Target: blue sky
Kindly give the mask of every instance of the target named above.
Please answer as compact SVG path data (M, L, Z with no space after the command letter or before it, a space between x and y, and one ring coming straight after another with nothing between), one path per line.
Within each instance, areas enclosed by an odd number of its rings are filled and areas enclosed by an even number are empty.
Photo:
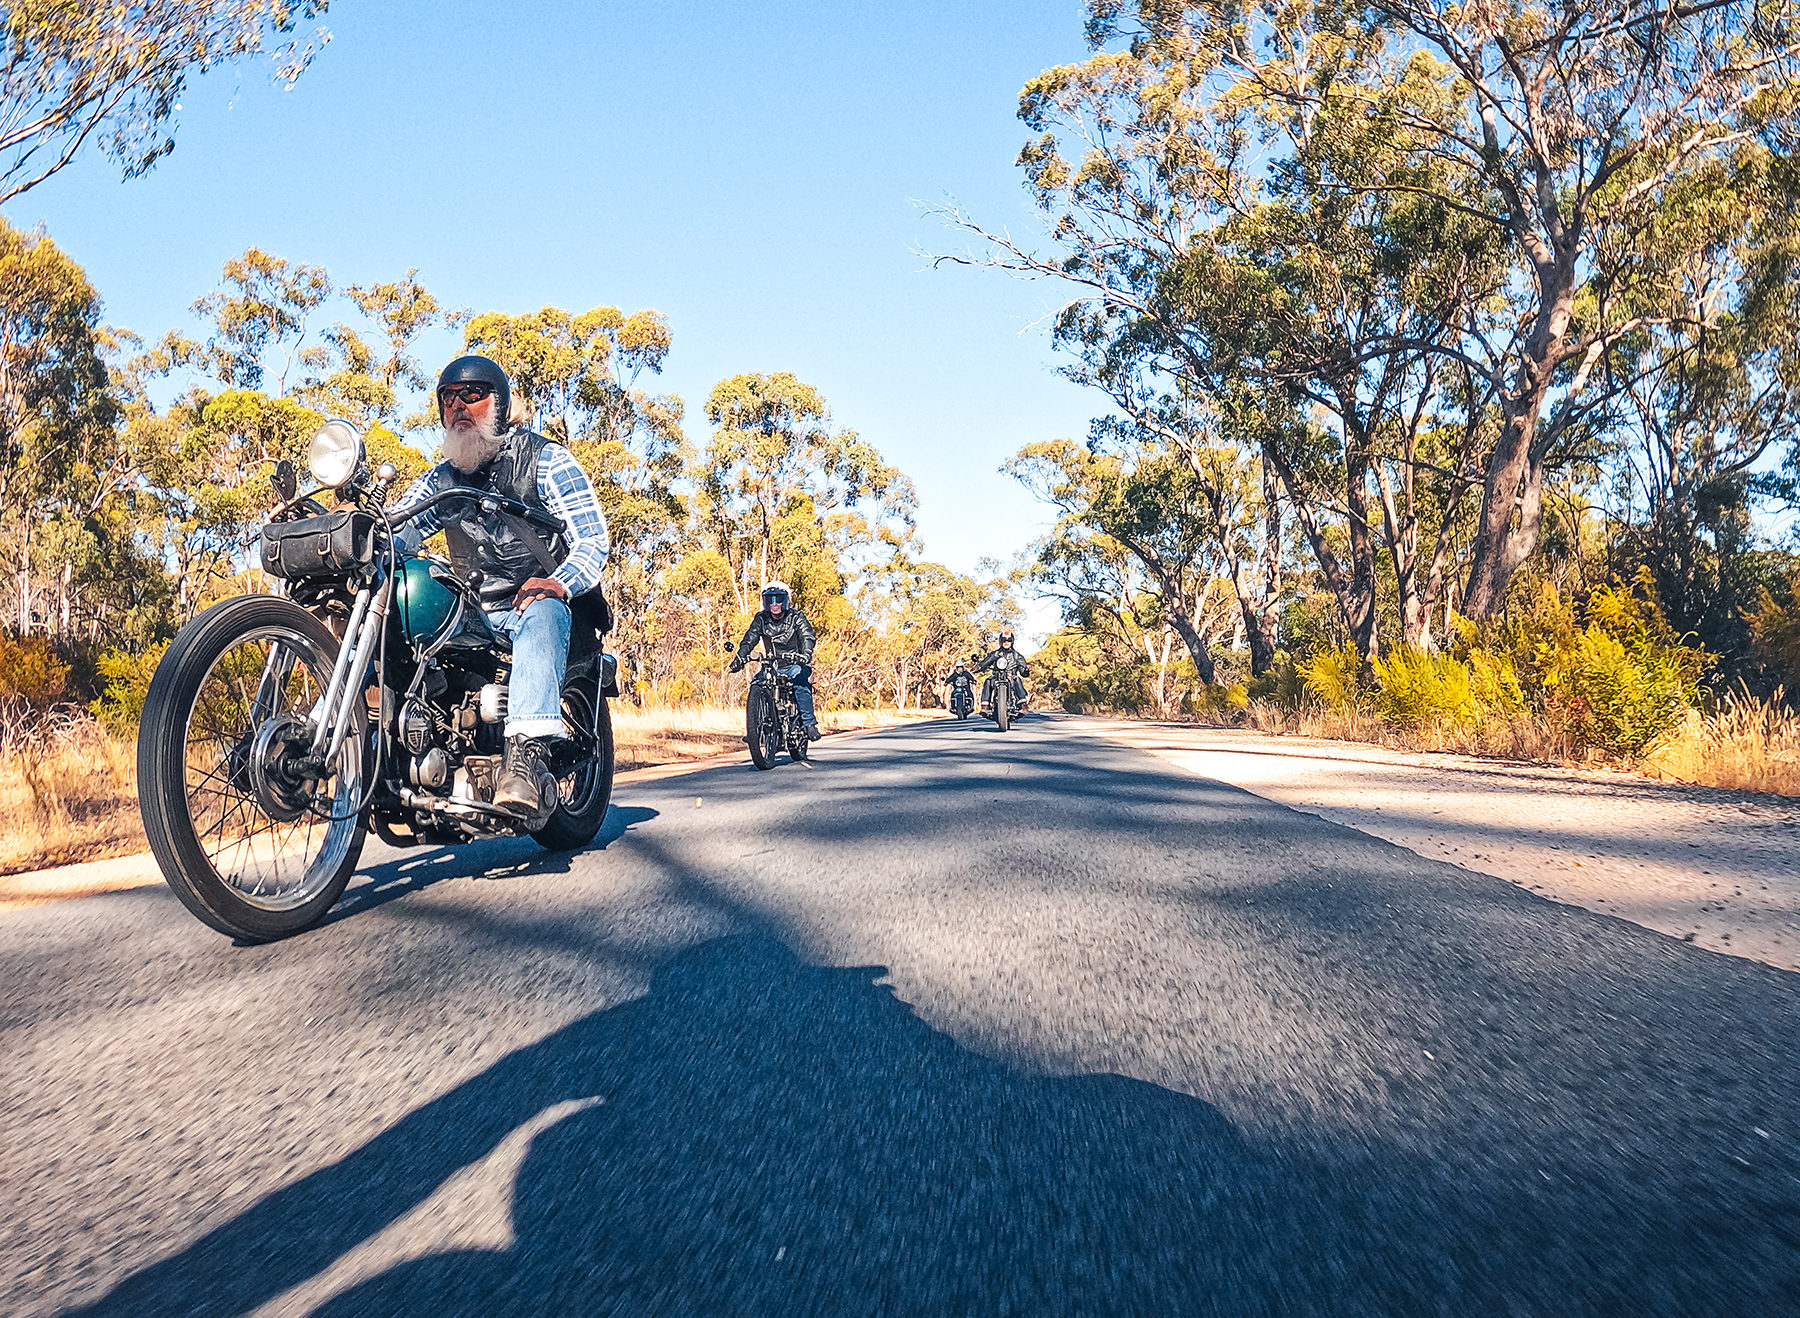
M1009 559L1048 527L1048 511L995 468L1025 442L1083 434L1099 399L1061 379L1042 318L1058 304L1059 289L959 267L933 270L912 249L960 249L962 240L919 207L953 197L982 222L1025 238L1040 232L1013 160L1028 131L1015 119L1019 88L1041 69L1084 57L1079 0L753 5L676 0L518 6L338 2L324 19L334 38L291 91L271 85L266 65L244 64L197 79L184 94L176 151L144 179L128 182L97 152L9 205L9 219L25 228L42 222L105 294L108 319L150 337L188 322L187 304L215 286L222 262L250 245L327 267L337 285L395 279L411 266L446 304L518 313L541 306L655 308L670 316L675 345L658 388L686 399L690 440L706 440L701 404L714 381L736 372L791 370L826 393L839 423L856 429L917 482L926 555L968 572L982 556ZM420 351L432 367L458 346L444 335ZM1038 609L1032 631L1055 624Z

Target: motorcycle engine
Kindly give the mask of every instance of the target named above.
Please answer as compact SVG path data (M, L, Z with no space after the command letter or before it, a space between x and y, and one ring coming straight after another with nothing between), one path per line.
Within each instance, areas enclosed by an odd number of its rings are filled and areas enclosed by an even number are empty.
M450 780L450 765L448 756L440 743L443 739L442 716L429 705L419 700L409 700L402 707L396 718L396 737L411 756L408 776L416 786L438 789Z

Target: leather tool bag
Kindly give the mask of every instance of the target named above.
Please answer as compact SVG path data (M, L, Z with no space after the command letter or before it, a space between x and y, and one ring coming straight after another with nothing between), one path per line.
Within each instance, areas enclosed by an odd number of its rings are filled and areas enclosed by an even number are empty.
M285 580L348 572L371 560L375 518L358 508L343 507L321 515L265 525L262 531L262 565L265 572Z

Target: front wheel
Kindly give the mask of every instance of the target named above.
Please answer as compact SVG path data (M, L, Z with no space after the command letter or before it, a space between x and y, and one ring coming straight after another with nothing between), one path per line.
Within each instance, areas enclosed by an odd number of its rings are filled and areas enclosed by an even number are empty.
M1010 685L997 683L994 696L994 716L999 731L1004 732L1009 729L1012 719Z
M334 763L308 766L312 740L310 717L324 695L339 645L324 624L287 598L247 595L214 605L184 627L161 660L147 691L138 740L139 807L151 849L170 888L195 916L216 930L249 941L269 941L299 932L320 921L342 893L359 860L367 828L363 816L366 707L360 692L348 702L350 723Z
M746 709L747 741L753 763L760 770L772 769L781 741L778 722L770 695L761 685L752 685L748 696Z

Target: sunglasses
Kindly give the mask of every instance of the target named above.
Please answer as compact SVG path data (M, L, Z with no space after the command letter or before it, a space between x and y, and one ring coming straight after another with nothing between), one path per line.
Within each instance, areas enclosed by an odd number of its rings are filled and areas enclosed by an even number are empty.
M439 389L438 394L441 404L447 404L451 398L459 399L466 404L473 404L489 397L495 392L494 386L486 383L471 382L457 385L447 385Z

